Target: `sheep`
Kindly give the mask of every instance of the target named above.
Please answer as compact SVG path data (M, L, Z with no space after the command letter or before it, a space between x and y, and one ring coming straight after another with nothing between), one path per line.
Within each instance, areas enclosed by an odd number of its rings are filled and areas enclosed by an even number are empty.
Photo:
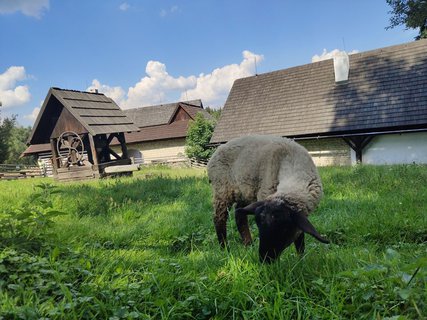
M306 149L290 139L275 136L263 135L251 135L234 139L223 145L219 146L210 159L207 166L208 176L213 189L214 223L218 240L222 248L226 246L226 226L229 209L236 203L235 216L237 228L244 244L248 245L252 243L252 239L248 224L248 215L255 215L255 219L259 232L259 257L262 262L270 263L277 259L283 250L293 243L298 253L302 254L305 248L304 239L304 233L308 233L319 241L325 243L330 242L323 238L309 221L307 217L317 206L323 194L322 185L317 169Z

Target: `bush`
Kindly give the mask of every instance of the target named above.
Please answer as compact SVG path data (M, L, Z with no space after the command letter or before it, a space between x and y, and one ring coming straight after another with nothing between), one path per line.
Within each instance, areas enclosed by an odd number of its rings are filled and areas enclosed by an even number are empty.
M208 145L209 143L215 127L215 121L207 119L199 112L196 116L194 121L191 121L187 132L186 145L185 151L186 155L190 158L194 158L197 160L209 160L211 156L215 150L215 148Z

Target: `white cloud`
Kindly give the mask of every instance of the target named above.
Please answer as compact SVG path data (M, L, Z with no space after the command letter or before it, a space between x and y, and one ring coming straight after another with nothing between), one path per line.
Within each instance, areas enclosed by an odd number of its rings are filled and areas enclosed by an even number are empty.
M25 68L22 66L13 66L8 68L4 73L0 74L0 100L4 108L12 107L24 104L28 102L31 98L28 86L17 86L17 82L19 82L27 79L28 77L26 74Z
M179 8L177 5L173 5L175 6L172 6L168 9L162 9L160 12L160 17L164 18L165 17L170 14L172 14L178 12Z
M119 9L122 11L127 11L130 7L130 5L126 2L125 2L123 3L119 6Z
M335 49L329 52L325 49L324 48L322 54L318 55L314 55L312 58L312 62L316 62L325 60L330 59L334 58L333 57L341 52L345 52L346 51L341 51L337 49ZM353 50L349 52L346 53L350 55L353 54L360 52L357 50Z
M34 108L32 112L31 113L31 114L24 115L24 118L32 122L33 124L37 118L38 115L41 109L39 107L35 107L37 108Z
M101 84L99 80L95 79L92 82L91 86L90 86L85 90L89 91L93 91L98 90L98 92L104 93L107 96L114 100L119 105L123 103L125 96L125 92L122 88L118 86L114 87L109 87L111 86Z
M177 91L184 91L188 88L194 87L196 83L196 77L194 76L185 77L181 76L175 78L168 74L166 70L166 65L157 61L148 61L146 68L146 72L147 76L143 77L135 86L129 88L127 95L127 99L123 104L123 108L129 108L157 104L165 102L167 99L169 94L172 94Z
M201 98L204 104L213 107L219 107L223 105L233 84L236 79L250 76L255 74L255 63L259 63L264 59L263 55L258 55L248 51L243 51L243 61L239 64L233 64L218 68L207 74L202 74L197 78L197 82L195 87L182 94L180 99L185 100L188 96L188 100Z
M96 89L110 97L125 109L159 104L173 101L184 100L201 99L206 106L217 107L223 106L234 81L239 78L250 76L255 73L255 59L258 64L263 60L263 56L255 54L249 51L243 51L243 60L238 64L231 64L215 69L210 73L206 74L174 77L168 74L166 65L158 61L149 61L146 66L146 75L138 82L127 90L127 95L121 87L111 87L101 83L96 79L92 81L92 85L86 90L91 90Z
M35 17L40 19L44 12L49 9L49 0L0 0L0 14L9 14L14 13L18 11L22 12L25 15Z
M165 17L167 15L167 11L164 9L163 8L160 12L160 16L163 17Z

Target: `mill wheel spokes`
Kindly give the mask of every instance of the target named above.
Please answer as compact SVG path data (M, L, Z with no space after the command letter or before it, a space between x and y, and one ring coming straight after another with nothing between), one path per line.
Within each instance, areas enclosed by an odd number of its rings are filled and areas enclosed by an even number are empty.
M82 165L83 163L84 144L81 138L77 133L71 131L67 131L62 133L58 139L57 144L57 148L58 154L62 159L66 159L66 166L75 165Z

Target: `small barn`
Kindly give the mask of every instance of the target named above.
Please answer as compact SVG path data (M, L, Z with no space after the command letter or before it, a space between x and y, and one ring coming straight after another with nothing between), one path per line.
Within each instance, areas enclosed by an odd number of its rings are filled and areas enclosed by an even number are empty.
M377 164L410 163L427 163L427 39L350 55L235 80L210 143L217 144L224 143L236 137L252 134L274 134L294 139L307 148L317 165L348 165L358 162Z
M129 174L138 168L131 163L126 146L125 133L139 130L113 100L100 93L75 91L56 88L51 88L48 93L33 127L29 141L30 146L24 154L30 154L35 150L30 150L32 146L40 152L40 146L50 146L51 158L54 178L61 181L76 180L103 177L118 174ZM117 139L119 146L120 154L112 149L111 144L113 139Z

